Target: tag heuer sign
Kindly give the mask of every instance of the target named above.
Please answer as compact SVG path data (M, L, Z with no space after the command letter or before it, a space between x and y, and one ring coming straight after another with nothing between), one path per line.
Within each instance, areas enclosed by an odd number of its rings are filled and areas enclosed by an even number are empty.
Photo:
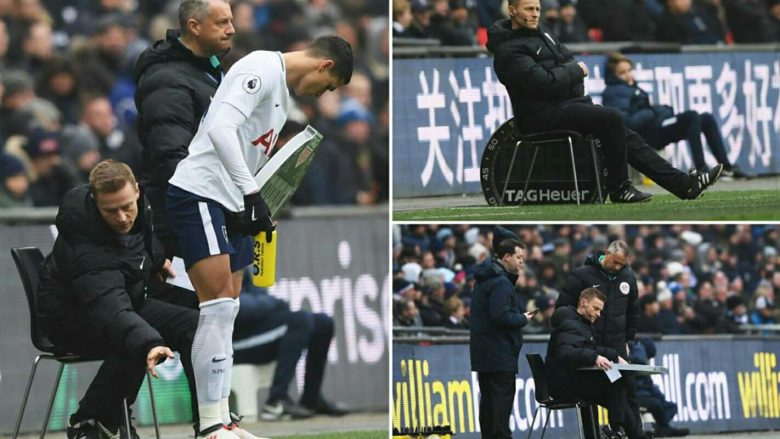
M528 143L517 146L518 135L515 131L513 119L509 119L495 131L488 141L481 160L480 179L483 193L490 206L527 204L561 204L576 203L577 199L568 144L566 140L541 145L537 154L527 189L527 194L523 192L535 149ZM598 189L596 183L594 166L589 144L576 145L574 149L581 203L589 203L598 202ZM599 160L598 169L604 174ZM606 179L602 177L602 186Z

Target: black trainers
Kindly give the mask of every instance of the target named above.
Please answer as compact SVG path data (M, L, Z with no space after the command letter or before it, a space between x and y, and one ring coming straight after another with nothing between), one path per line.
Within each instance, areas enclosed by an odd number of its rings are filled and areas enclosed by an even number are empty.
M98 421L93 419L88 419L77 422L71 417L66 433L67 439L119 439L120 437L118 432L113 432Z
M342 404L330 402L323 398L321 396L314 405L310 405L302 403L300 405L305 408L308 409L315 414L319 414L333 416L343 416L350 412Z
M723 172L723 164L718 164L704 173L694 169L688 172L692 179L692 186L682 198L691 200L696 199L702 194L705 189L711 186L719 179Z
M687 436L691 431L687 428L662 427L657 427L655 434L656 437L682 437Z
M609 194L610 199L612 203L633 203L649 201L654 196L651 194L642 192L636 189L630 182L627 181L621 185L619 189Z
M261 420L274 421L294 419L303 419L312 417L314 413L308 409L299 405L288 399L282 399L273 403L267 402L263 407L260 416Z
M612 429L609 425L602 426L603 437L607 439L625 439L628 437L622 427L620 427L616 430Z

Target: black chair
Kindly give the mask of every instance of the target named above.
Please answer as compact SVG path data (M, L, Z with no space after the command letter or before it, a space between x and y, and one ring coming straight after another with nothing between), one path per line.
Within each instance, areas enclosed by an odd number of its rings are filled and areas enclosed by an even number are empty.
M601 182L597 155L594 138L591 135L585 138L577 132L565 130L555 130L519 136L515 146L507 175L511 175L514 165L518 150L524 145L535 148L525 181L523 191L523 197L520 202L521 206L525 201L525 197L528 192L528 187L534 167L540 146L545 144L567 142L569 147L569 153L575 188L577 205L581 205L578 176L574 152L574 145L581 142L585 141L589 144L593 164L599 202L603 204L604 198L601 189ZM503 200L503 194L506 192L509 181L508 177L504 184L500 199Z
M43 428L39 437L43 439L47 430L51 412L65 364L72 364L103 360L99 358L88 358L72 354L56 352L52 343L38 332L36 317L37 293L37 284L39 276L39 268L43 258L41 251L35 247L11 248L11 254L18 270L26 296L30 314L31 339L34 346L42 353L37 356L34 361L14 430L13 439L17 438L33 381L40 360L53 360L60 363L56 381L46 410ZM154 422L156 438L160 439L158 422L150 375L147 371L147 380ZM125 400L124 409L126 431L130 432L129 411Z
M535 398L538 404L535 410L529 429L528 439L532 437L534 423L538 412L540 408L545 408L548 410L541 437L543 439L549 421L550 413L555 410L559 410L575 408L577 413L579 437L584 439L584 434L581 415L579 408L588 406L593 428L593 437L598 439L597 426L593 414L592 405L586 401L576 400L557 400L550 396L548 391L546 377L544 359L538 354L525 354L530 367L535 386Z

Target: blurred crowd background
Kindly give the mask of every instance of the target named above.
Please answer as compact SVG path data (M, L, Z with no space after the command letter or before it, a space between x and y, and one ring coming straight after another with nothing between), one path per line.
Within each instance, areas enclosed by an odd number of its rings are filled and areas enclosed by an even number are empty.
M57 206L64 192L85 181L94 164L110 157L127 163L138 173L140 162L140 148L135 122L133 66L138 55L155 41L164 38L166 29L178 29L178 0L76 0L65 2L54 0L0 0L0 182L0 208L26 206ZM231 0L235 31L232 49L222 62L226 69L242 56L254 50L290 51L300 49L317 36L335 33L351 43L356 67L350 85L319 98L294 98L297 103L280 138L294 134L310 123L325 136L310 171L292 203L302 205L378 204L386 202L388 194L388 87L389 28L387 2L366 0Z
M719 44L780 42L780 0L540 0L542 8L542 23L564 43L607 42L664 42L684 44ZM437 39L445 46L484 45L487 37L486 29L499 19L507 17L506 0L392 0L393 37Z
M780 315L774 303L776 294L780 292L780 260L777 255L780 244L780 226L776 225L578 225L504 226L517 233L526 247L525 267L515 285L525 304L524 311L539 309L532 322L523 329L525 333L550 333L550 321L558 295L570 271L582 265L587 256L605 250L609 242L618 239L626 241L632 251L628 262L636 274L638 282L640 313L638 328L639 333L668 334L740 333L739 325L777 323ZM473 271L476 265L492 255L492 226L462 225L395 225L393 233L394 327L442 327L458 329L468 329L469 310L474 283Z

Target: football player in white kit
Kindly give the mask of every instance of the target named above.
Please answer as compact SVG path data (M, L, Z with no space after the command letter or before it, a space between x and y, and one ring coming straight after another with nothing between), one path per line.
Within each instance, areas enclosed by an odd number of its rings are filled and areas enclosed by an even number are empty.
M349 82L353 67L352 49L347 42L336 36L319 37L304 50L292 52L253 51L232 66L220 85L189 147L189 155L179 163L169 185L166 200L167 217L171 228L175 231L187 271L200 303L200 318L193 344L192 357L200 418L198 436L211 439L256 437L237 427L227 406L231 379L233 322L238 311L242 271L253 259L252 237L261 231L272 232L275 226L253 176L267 162L286 119L290 104L289 87L298 95L320 96Z

